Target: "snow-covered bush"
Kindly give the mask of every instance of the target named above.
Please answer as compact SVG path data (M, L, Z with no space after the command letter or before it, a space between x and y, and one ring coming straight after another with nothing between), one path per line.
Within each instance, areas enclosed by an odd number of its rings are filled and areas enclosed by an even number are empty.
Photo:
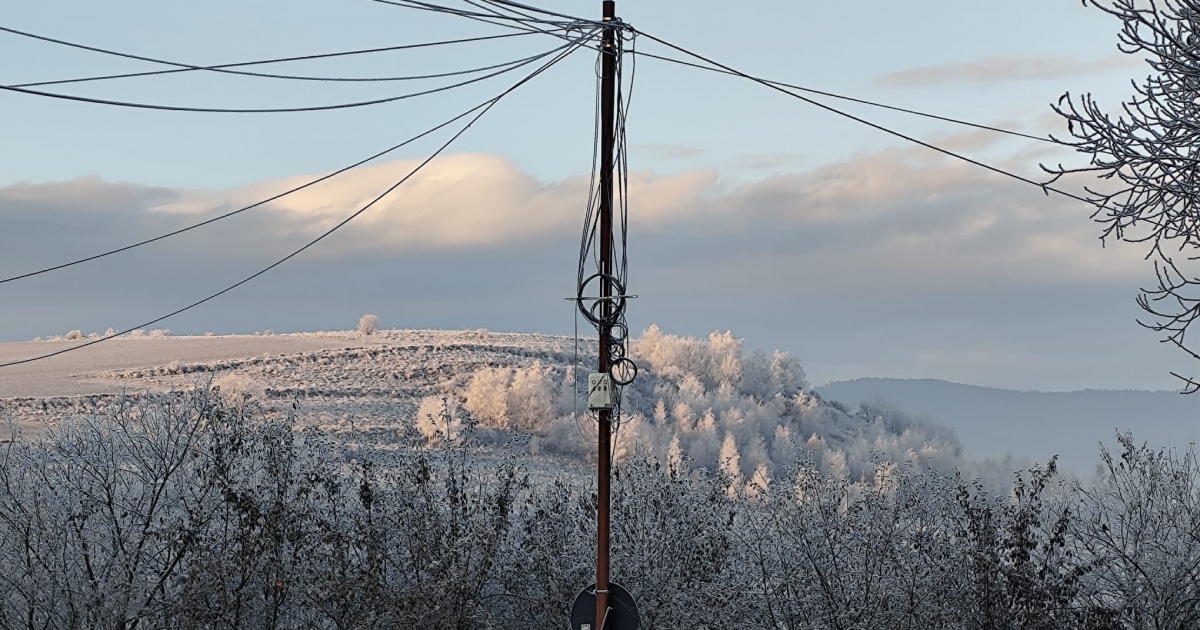
M541 435L549 428L555 417L555 375L538 360L531 365L523 368L485 368L477 372L471 379L464 394L465 406L483 426L496 429L516 428L523 431Z
M80 329L76 329L68 332L64 337L67 340L78 340L84 338L84 334Z
M219 393L223 403L232 408L242 409L248 402L266 402L266 392L264 387L252 378L244 374L229 372L214 378L211 384L214 392Z
M368 336L374 333L378 326L379 320L376 315L368 313L361 316L358 322L357 330L360 335Z
M447 396L428 396L423 399L418 407L415 423L416 428L430 445L439 445L452 442L460 436L462 429L462 422L456 413L457 401Z

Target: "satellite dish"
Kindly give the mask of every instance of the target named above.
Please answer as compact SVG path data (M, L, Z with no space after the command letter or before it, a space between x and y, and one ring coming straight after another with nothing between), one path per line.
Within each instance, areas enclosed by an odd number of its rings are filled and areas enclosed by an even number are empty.
M639 614L635 600L628 590L616 583L609 582L609 611L603 630L637 630L639 626ZM571 619L571 630L602 630L596 627L596 585L593 583L587 587L576 597L572 606Z

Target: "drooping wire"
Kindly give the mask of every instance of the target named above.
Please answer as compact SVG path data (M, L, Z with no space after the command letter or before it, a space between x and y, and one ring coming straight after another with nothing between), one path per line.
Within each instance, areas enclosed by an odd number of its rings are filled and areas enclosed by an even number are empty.
M533 6L528 5L510 0L481 0L485 3L491 5L500 5L506 7L514 13L528 16L521 11L527 11L574 21L584 21L583 18L568 15ZM600 24L598 22L593 23Z
M499 6L499 8L492 3L485 0L461 0L465 3L503 18L506 14L500 10L502 8L510 14L533 20L539 19L531 15L522 11L508 7Z
M163 234L127 245L89 256L26 273L0 279L0 285L78 265L123 252L168 238L221 220L264 205L315 185L391 153L465 117L483 105L480 105L402 142L359 161L290 189L254 203L200 222Z
M484 106L482 103L456 116L399 143L356 162L287 190L243 207L170 232L97 254L18 275L0 279L0 284L8 283L82 264L127 251L199 228L267 204L335 177L389 154L460 120Z
M950 123L1042 142L1055 143L1053 139L1043 136L1039 136L951 117L845 95L786 82L757 78L759 82L826 97ZM698 64L675 58L641 51L631 50L632 55L646 57L703 70L729 75L750 78L742 73L731 69ZM554 34L512 24L498 24L494 22L487 22L495 25L518 29L524 32L539 32ZM477 14L454 13L480 21L487 21L484 17ZM518 3L502 2L495 0L478 0L488 4L518 5ZM462 0L478 8L476 0ZM537 10L533 7L524 7L531 10ZM384 2L390 5L394 2Z
M528 31L442 41L338 52L287 57L253 61L200 66L106 49L67 41L0 26L0 31L50 43L113 56L169 66L174 69L115 74L69 79L13 84L9 87L26 88L127 78L151 76L200 71L255 77L304 81L356 82L381 82L415 80L455 76L486 71L522 61L516 60L479 68L427 75L388 77L369 77L361 78L288 75L232 70L234 68L397 51L526 36L538 31Z
M723 70L723 74L728 74L749 80L838 115L923 147L992 172L1039 188L1047 195L1052 192L1102 209L1104 205L1097 201L1056 187L1044 182L1040 182L969 157L897 131L792 91L776 83L747 74L639 30L640 35Z
M600 21L551 13L543 10L542 12L563 18L563 20L552 20L527 17L519 15L504 15L497 12L481 13L445 6L419 0L371 0L378 3L453 15L471 18L483 18L506 21L524 25L531 24L550 25L554 26L585 25L599 28L605 24Z
M762 82L776 86L869 106L951 123L1042 142L1055 143L1054 139L1044 136L1039 136L936 114L891 105L784 82L766 79L761 79ZM722 68L698 64L666 56L639 51L631 51L631 54L731 76L745 76L740 73Z
M597 59L597 80L592 172L590 177L577 270L576 317L581 315L600 332L607 331L607 347L599 346L598 351L608 358L610 384L612 393L611 426L613 440L619 437L622 422L623 388L631 384L637 373L636 366L628 356L627 347L629 337L626 310L628 299L628 204L629 200L628 155L626 132L629 104L634 76L633 68L627 76L624 70L626 41L633 49L636 36L624 23L616 20L606 26L614 30L614 50L600 49ZM614 104L612 163L605 164L600 160L605 148L600 146L603 116L601 110L602 74L600 70L608 54L614 56L614 81L616 88ZM613 232L607 235L608 243L600 244L600 205L606 205L617 214ZM612 287L609 296L590 297L584 294L593 281ZM607 246L613 265L611 272L607 272L600 266L599 251L602 245ZM612 173L612 180L606 182L600 175L600 168ZM589 275L588 264L594 264L600 271ZM601 189L605 183L612 186L612 191ZM610 461L615 457L615 449L609 452ZM579 341L576 327L576 346Z
M512 17L503 15L497 9L482 8L473 0L462 0L468 4L488 12L483 14L453 10L447 7L438 7L425 2L419 5L405 4L401 1L389 0L370 0L385 5L423 10L452 15L495 26L532 34L544 34L570 41L572 32L583 32L588 29L600 27L602 23L586 20L569 23L547 22L551 24L557 24L557 28L546 29L539 26L544 21L536 20L524 20L520 23L512 21ZM596 46L586 45L584 47L596 50Z
M116 338L142 328L146 328L208 302L258 278L317 244L365 212L406 182L443 152L504 98L541 74L577 50L579 45L563 50L552 59L499 94L473 109L479 111L462 128L428 157L403 177L362 207L311 241L270 265L219 291L174 311L113 335L89 341L78 345L26 359L0 363L0 368L35 362L71 352ZM579 44L596 35L594 31L580 38Z
M555 54L572 46L569 42L559 47L487 74L452 84L400 95L370 100L328 105L286 108L210 108L175 106L119 101L72 95L1 85L0 90L8 91L64 100L130 108L169 111L208 113L229 113L250 114L307 112L336 110L362 107L394 102L446 91L483 81L515 70Z

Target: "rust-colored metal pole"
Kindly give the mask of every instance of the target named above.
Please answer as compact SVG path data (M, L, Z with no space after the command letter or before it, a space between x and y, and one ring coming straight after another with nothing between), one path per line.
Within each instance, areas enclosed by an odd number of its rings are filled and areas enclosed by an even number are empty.
M616 42L614 29L606 28L602 37L601 88L600 221L600 260L602 312L603 322L599 330L599 372L606 375L610 370L611 317L613 313L612 294L613 253L612 244L614 189L613 181L615 136ZM610 498L611 429L612 410L602 408L599 412L598 433L598 472L596 618L595 630L603 630L609 605ZM607 22L615 19L615 0L602 0L602 19Z

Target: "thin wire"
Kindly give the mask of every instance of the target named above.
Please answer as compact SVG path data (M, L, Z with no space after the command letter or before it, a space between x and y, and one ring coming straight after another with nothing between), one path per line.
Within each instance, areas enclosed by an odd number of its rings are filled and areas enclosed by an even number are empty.
M760 82L846 101L932 119L976 128L1038 141L1056 144L1054 140L1048 137L1038 136L935 114L900 107L788 83L761 78ZM694 68L735 76L746 76L738 72L721 68L706 66L674 58L638 51L630 51L635 55L656 59Z
M388 103L445 91L479 82L507 73L571 47L569 43L522 62L485 75L449 85L401 95L372 100L330 105L289 108L204 108L160 105L119 101L78 96L0 85L0 90L9 91L64 100L131 108L170 111L209 113L243 113L247 114L307 112L346 109Z
M468 17L497 19L524 24L537 24L561 26L567 23L561 21L502 15L491 13L486 14L472 12L415 0L371 0L379 3L454 15L462 17ZM592 26L603 26L604 22L567 16L562 16L574 24L586 24Z
M359 161L278 194L252 204L182 228L128 245L83 258L15 276L0 279L0 284L7 283L55 271L109 256L162 240L216 222L277 200L327 180L400 149L465 117L484 106L480 104L440 124L402 142Z
M578 22L589 21L578 17L559 13L509 0L482 0L488 4L493 4L506 6L515 13L520 13L517 9L558 17Z
M477 2L474 0L461 0L465 3L482 10L492 13L499 17L504 17L508 15L500 11L500 9L494 7L485 0L481 0ZM511 8L505 7L509 14L514 14L521 17L532 19L539 19L528 14Z
M527 24L504 21L498 22L494 20L506 18L511 21L513 18L501 15L496 10L486 9L491 13L483 14L468 12L458 11L445 7L436 7L427 3L421 3L417 6L390 0L371 0L371 1L394 6L450 14L495 26L512 29L522 32L534 34L545 34L569 41L570 37L565 34L555 32L555 30L580 30L585 27L592 28L603 26L602 22L587 21L571 24L567 24L551 22L538 22L558 25L558 29L545 30ZM479 6L469 0L463 0L474 6ZM596 48L585 44L584 47L596 50Z
M483 108L461 129L442 145L431 155L401 179L361 208L308 243L279 260L240 281L204 298L170 313L108 337L103 337L79 345L27 359L0 363L0 368L30 363L71 352L115 338L141 328L145 328L208 302L253 280L288 261L321 241L369 209L420 171L467 131L476 122L502 99L574 52L578 46L562 52L557 56L497 96L485 102ZM584 36L592 37L594 33Z
M422 75L412 75L377 77L340 77L278 74L253 72L215 70L225 74L263 78L298 81L319 82L376 83L425 80L437 78L445 78L473 74L517 64L526 61L536 60L537 56L528 57L475 68ZM26 84L18 84L13 87L31 87L75 83L105 79L121 78L197 70L209 70L214 67L189 68L167 71L138 73L53 81L49 81Z
M702 65L670 57L634 50L630 50L631 55L646 57L712 72L751 79L775 87L782 87L842 100L922 117L1038 141L1059 144L1051 138L1039 136L936 114L900 107L789 83L750 76L723 66L717 67ZM587 46L595 51L596 46ZM635 29L629 29L634 32L641 33ZM693 53L681 50L687 54Z
M269 59L255 61L199 66L105 49L57 39L0 26L0 31L60 45L118 57L172 66L176 69L139 72L17 84L10 86L24 88L125 78L161 75L185 72L203 71L268 78L315 81L387 81L408 80L408 77L360 78L317 77L290 75L280 75L229 70L231 68L310 60L386 52L525 36L536 32L529 31L415 44ZM469 70L415 78L432 78L473 72ZM503 64L475 70L480 71L496 68Z
M796 93L771 82L742 72L639 30L638 33L663 45L722 69L727 73L755 82L825 110L884 132L907 141L1004 176L1035 186L1048 195L1051 192L1100 208L1105 206L1096 201L1005 170L891 129L863 118L838 109L832 106Z

